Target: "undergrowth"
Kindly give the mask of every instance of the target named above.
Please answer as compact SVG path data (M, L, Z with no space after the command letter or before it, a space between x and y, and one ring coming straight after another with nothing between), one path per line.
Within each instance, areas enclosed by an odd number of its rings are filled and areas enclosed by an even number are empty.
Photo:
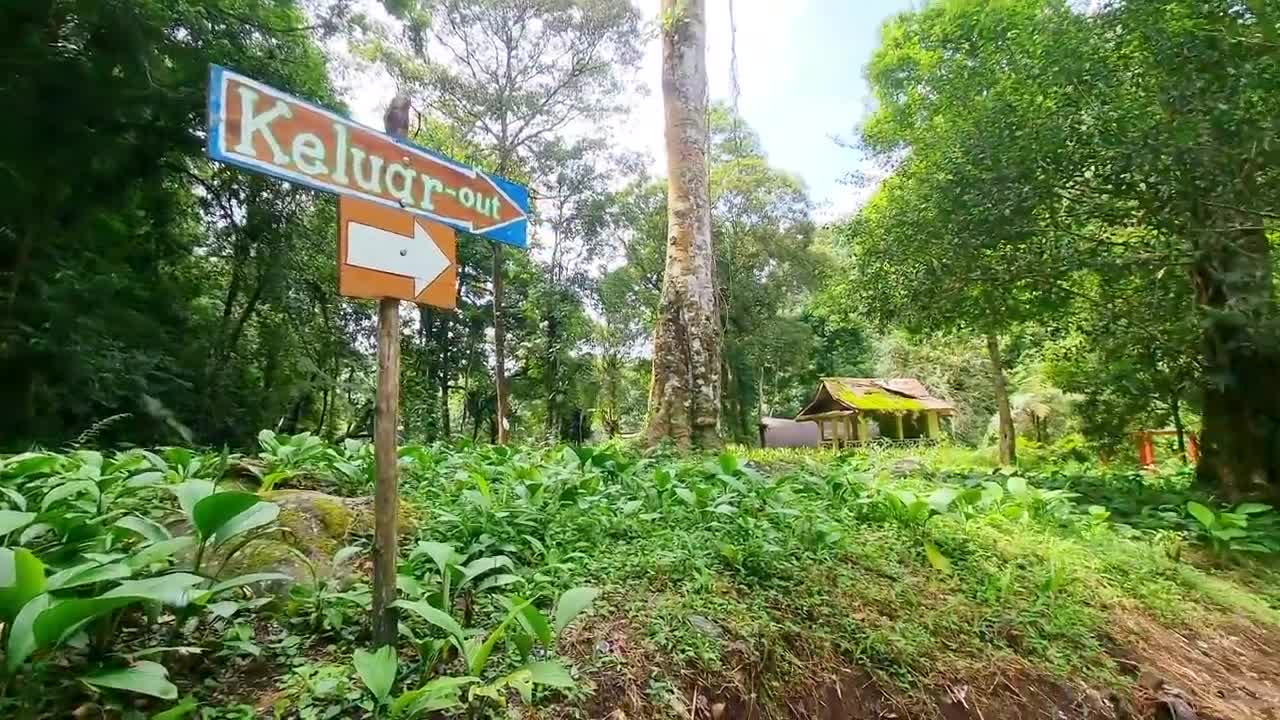
M402 495L418 519L414 536L404 539L400 572L405 634L400 654L366 652L369 593L363 578L367 548L358 536L327 567L295 579L283 597L243 589L221 601L139 603L149 611L110 616L121 633L90 653L69 634L12 671L35 684L6 684L12 702L48 682L69 688L63 667L91 676L114 663L158 673L172 666L174 691L148 694L172 701L180 688L187 715L219 719L274 698L272 714L286 718L416 716L414 710L489 715L514 702L584 707L607 676L629 666L645 669L644 695L657 715L677 713L687 686L713 677L779 706L790 687L820 682L845 668L861 668L909 695L941 676L981 675L1001 666L1029 667L1062 681L1108 687L1127 683L1107 650L1116 614L1143 613L1169 626L1202 627L1240 618L1275 624L1280 613L1274 561L1275 512L1261 507L1227 507L1195 495L1185 471L1138 475L1077 464L1023 472L971 464L972 454L949 448L840 453L824 451L736 451L693 457L607 445L590 449L415 446L400 448ZM178 488L214 481L273 489L307 487L350 496L369 493L373 453L360 442L332 447L313 438L264 435L258 456L126 453L98 465L114 473L110 491L69 516L107 512L89 523L117 555L92 554L60 533L50 489L81 480L84 455L41 454L0 461L0 487L28 524L48 531L6 530L5 547L30 549L53 573L75 562L118 563L147 548L145 539L112 528L125 516L145 518L159 538L169 516L181 518ZM127 688L82 680L75 691L45 704L93 703L123 717L146 717L164 702L128 700ZM215 585L179 553L147 565L149 575L191 577L196 588ZM104 575L80 592L109 593L117 577ZM193 676L182 657L200 653L209 665ZM229 489L227 498L254 509L249 493ZM234 677L250 672L261 681L238 688ZM215 689L198 681L223 676ZM584 610L589 620L568 626Z

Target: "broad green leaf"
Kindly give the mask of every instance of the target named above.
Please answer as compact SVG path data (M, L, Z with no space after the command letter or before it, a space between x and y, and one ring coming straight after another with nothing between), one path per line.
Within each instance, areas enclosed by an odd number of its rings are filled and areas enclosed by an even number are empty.
M240 603L235 601L220 601L208 605L206 609L209 613L219 618L225 619L230 617L240 610L244 606Z
M166 560L195 546L197 541L193 536L185 535L154 543L140 549L127 558L126 562L136 570L145 569L156 563Z
M1216 516L1214 512L1207 507L1195 501L1189 501L1186 506L1188 511L1204 528L1208 529L1213 528L1216 524Z
M948 512L952 504L961 493L960 489L948 486L939 488L933 492L927 497L926 501L929 506L938 513L941 514Z
M132 575L132 570L128 564L123 562L115 562L103 565L91 562L81 564L56 573L48 578L47 587L49 591L63 590L110 580L126 579Z
M1006 482L1006 487L1009 493L1018 496L1024 496L1027 492L1027 483L1025 479L1019 476L1010 476Z
M353 664L360 678L380 704L385 704L389 698L398 668L398 659L393 648L389 646L383 646L374 653L370 653L362 649L357 649L354 654Z
M276 521L280 513L280 507L275 503L264 501L260 501L245 511L235 516L219 528L214 535L214 546L219 546L230 540L247 534L270 525Z
M502 587L523 581L521 577L510 574L499 574L486 577L477 585L476 590L477 593L498 587Z
M106 598L122 596L129 596L162 603L170 606L181 607L186 605L194 594L191 589L205 582L205 578L189 573L171 573L150 578L127 581L99 596Z
M0 486L0 492L5 495L17 510L24 511L27 509L27 502L25 496L14 489L6 486Z
M491 632L487 638L481 643L468 642L464 646L469 672L474 676L481 677L495 645L504 637L510 624L515 618L530 603L526 602L513 607L501 624Z
M930 564L935 569L942 572L949 572L951 568L950 562L941 552L933 542L929 540L924 540L924 547L926 556Z
M683 501L691 506L697 506L696 496L689 489L682 487L678 487L674 489L675 494L683 500Z
M505 686L516 690L524 703L528 705L532 703L533 680L530 672L522 667L515 670L497 681L495 685Z
M130 515L115 521L114 526L133 532L152 542L158 542L170 539L172 535L165 527L154 521L137 515Z
M526 604L517 598L516 602L524 605L524 608L517 617L522 627L534 638L549 648L554 640L551 627L546 616L531 604Z
M245 574L215 583L207 592L209 597L216 595L227 590L262 582L289 580L294 579L290 575L277 572L261 572Z
M98 688L107 688L137 693L168 700L176 699L178 694L176 686L168 681L168 671L160 664L146 660L136 662L130 667L116 670L104 671L81 677L82 682Z
M41 503L41 512L45 511L58 502L82 494L89 494L97 501L99 494L98 484L90 480L77 480L57 485L45 495Z
M13 619L27 602L44 592L46 584L43 563L25 548L0 548L0 621L6 622Z
M211 481L192 479L183 482L172 489L178 499L180 507L190 519L195 507L200 501L214 494L216 488Z
M51 604L52 596L47 593L42 593L30 599L17 614L8 630L8 639L6 647L6 668L10 673L17 669L38 647L34 626L36 620Z
M554 613L554 633L558 637L566 627L598 597L600 591L592 587L577 587L566 591L561 595L556 605Z
M441 574L447 577L449 566L457 563L457 554L452 546L447 544L429 541L419 543L415 548L413 555L424 554L432 558Z
M150 720L185 720L193 715L199 709L199 705L195 698L188 696L182 700L182 702L172 708L162 711L151 716Z
M397 600L393 606L411 611L429 623L441 629L462 643L465 637L464 628L450 615L424 601Z
M387 708L392 718L407 717L417 717L430 713L449 709L461 705L460 695L462 687L479 682L479 678L471 677L456 677L448 676L434 679L420 688L402 694Z
M558 688L571 688L575 686L575 682L568 668L560 663L553 661L542 661L524 664L521 669L529 672L533 683Z
M1238 505L1233 512L1245 515L1266 513L1272 510L1272 506L1267 504L1254 502L1249 502Z
M212 494L198 501L192 510L191 519L200 536L205 539L211 538L225 525L250 508L262 502L256 494L239 491L229 491Z
M0 510L0 537L9 533L25 527L32 523L37 516L37 513L6 510Z
M463 576L457 586L459 591L478 576L501 567L510 569L514 567L513 563L509 557L500 555L480 558L468 563L463 570Z
M725 451L720 454L718 458L719 467L724 474L731 476L735 474L739 470L740 464L739 458L731 452Z

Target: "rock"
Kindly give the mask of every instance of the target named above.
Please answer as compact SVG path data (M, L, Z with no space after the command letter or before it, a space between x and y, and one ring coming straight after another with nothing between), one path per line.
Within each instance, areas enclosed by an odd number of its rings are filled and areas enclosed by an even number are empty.
M279 525L285 530L283 542L268 539L254 542L237 552L220 576L227 577L237 574L256 572L279 572L289 575L294 581L309 584L314 581L313 574L322 579L336 575L345 576L361 571L361 565L354 561L336 568L333 560L335 553L358 537L373 534L372 500L368 498L345 498L307 490L280 490L263 494L263 498L280 506ZM286 593L292 582L282 581L263 585L269 592Z
M688 615L687 620L692 627L703 635L715 640L722 640L724 637L724 631L716 624L710 620L700 615Z

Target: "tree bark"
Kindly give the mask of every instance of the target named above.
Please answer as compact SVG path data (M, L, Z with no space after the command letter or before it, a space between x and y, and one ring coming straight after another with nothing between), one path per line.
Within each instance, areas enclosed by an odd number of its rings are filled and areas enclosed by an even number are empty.
M495 242L492 246L493 258L492 267L494 328L496 416L495 418L496 440L498 444L506 444L508 440L508 401L506 384L505 345L505 324L502 310L503 298L503 269L502 246Z
M995 334L988 334L986 338L992 373L992 379L999 420L999 462L1003 465L1012 465L1016 463L1016 431L1009 402L1007 385L999 341Z
M715 260L711 236L709 199L705 0L662 0L663 34L663 88L668 176L668 232L665 273L654 341L652 381L649 400L647 438L651 444L668 438L682 448L694 445L713 448L720 444L718 433L720 409L721 335L715 290Z
M1231 212L1212 215L1215 225L1198 234L1193 277L1202 318L1206 382L1203 389L1202 452L1197 471L1202 482L1215 485L1228 500L1235 501L1250 495L1280 500L1280 340L1277 336L1270 244L1263 229L1255 229L1257 219Z

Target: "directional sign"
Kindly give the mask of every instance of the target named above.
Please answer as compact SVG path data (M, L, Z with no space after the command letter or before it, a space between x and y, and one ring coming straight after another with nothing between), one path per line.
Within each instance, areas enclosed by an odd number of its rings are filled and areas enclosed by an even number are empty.
M367 298L396 298L446 309L455 309L457 292L456 232L450 227L372 202L344 196L339 198L339 293L345 296Z
M529 203L528 189L508 180L482 172L425 149L358 124L353 121L224 68L212 66L209 97L208 154L214 159L339 195L357 197L392 208L397 208L522 249L526 244Z

